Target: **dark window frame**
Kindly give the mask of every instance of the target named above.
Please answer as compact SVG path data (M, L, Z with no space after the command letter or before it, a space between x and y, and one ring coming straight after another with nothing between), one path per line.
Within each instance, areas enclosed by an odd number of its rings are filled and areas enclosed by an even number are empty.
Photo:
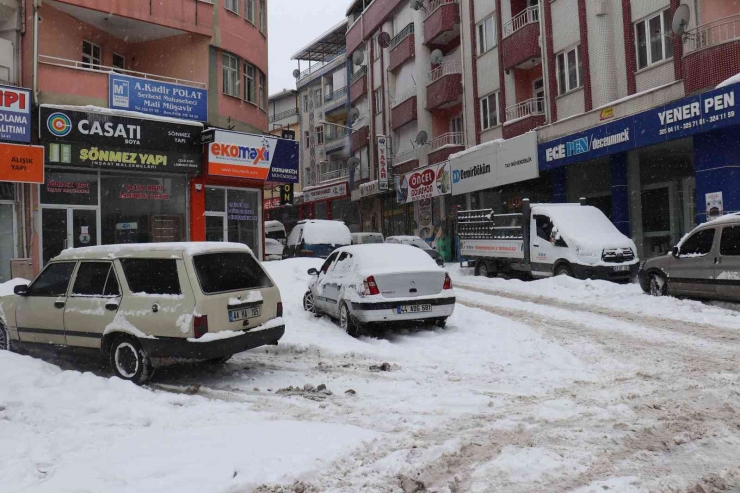
M695 232L684 241L679 250L679 257L686 255L693 255L708 256L712 251L716 235L716 228L706 228ZM709 244L709 249L705 252L691 251L693 252L684 251L684 248L688 245L693 246L690 242L693 240L697 241L703 235L711 235L711 241ZM703 245L697 244L695 249ZM692 258L691 256L686 258Z
M727 226L722 229L722 233L720 237L720 256L740 256L740 241L738 241L732 246L736 249L735 252L737 253L725 253L726 251L724 248L725 244L724 243L726 238L725 234L731 232L730 234L736 234L740 237L740 226Z
M164 258L142 258L134 257L122 259L120 261L123 273L130 291L134 295L143 293L144 294L155 296L161 295L168 296L183 296L181 281L180 283L179 269L177 264L178 260L176 259ZM127 271L128 265L136 262L159 262L170 263L176 267L174 273L177 280L177 292L172 291L159 293L157 292L150 292L140 289L134 289L132 286L132 279ZM153 272L157 272L158 277L162 278L163 273L162 267L155 269L151 268L146 270ZM140 281L134 281L137 283Z
M49 262L46 266L30 285L27 292L27 296L52 298L66 297L69 290L69 286L71 282L78 261L59 261L57 262ZM63 293L51 294L35 294L33 291L35 286L48 271L61 264L67 265L71 265L71 271L69 272L69 276L66 288Z
M198 254L192 257L193 266L201 292L206 296L216 295L233 292L252 290L257 290L274 287L274 283L270 279L268 275L254 256L249 253L242 251L222 252L211 252ZM247 287L242 287L231 289L220 290L216 291L206 290L207 286L204 287L204 281L201 277L200 265L198 264L199 260L205 257L219 255L233 255L235 254L244 255L251 258L257 268L260 269L263 275L263 279L268 282L264 284Z
M117 276L114 265L111 261L97 260L91 260L87 261L81 261L74 275L74 282L72 285L72 290L69 295L69 297L78 298L116 298L121 296L120 289L120 282L118 282ZM108 267L108 272L100 294L86 293L76 293L75 290L80 274L81 269L86 265L90 265L93 264L106 264ZM111 274L113 274L113 280L115 281L118 292L118 294L106 294L109 282L111 278Z

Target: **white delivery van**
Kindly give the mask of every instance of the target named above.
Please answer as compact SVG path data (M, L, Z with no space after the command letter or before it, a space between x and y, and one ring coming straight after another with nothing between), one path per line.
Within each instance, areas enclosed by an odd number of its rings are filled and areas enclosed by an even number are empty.
M284 226L280 221L274 220L265 221L265 237L269 239L273 239L278 241L285 245L287 237L286 230Z

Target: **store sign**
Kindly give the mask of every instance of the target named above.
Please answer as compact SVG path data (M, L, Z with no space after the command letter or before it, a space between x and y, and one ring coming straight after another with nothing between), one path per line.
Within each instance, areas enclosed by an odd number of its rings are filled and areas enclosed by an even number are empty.
M200 144L201 125L137 118L104 111L76 111L63 107L41 106L39 131L46 153L46 163L64 165L117 170L141 170L163 172L191 172L200 170L202 148Z
M377 138L378 162L379 166L379 175L378 185L380 190L388 190L389 186L389 169L388 160L387 137L382 135L378 135Z
M118 195L118 199L151 200L170 200L170 193L164 193L165 190L163 185L159 185L138 183L121 183L121 189Z
M435 197L451 193L450 174L450 162L444 162L423 168L417 169L404 175L395 177L396 183L395 187L396 193L396 198L398 203L410 203Z
M605 108L600 111L600 121L608 120L614 118L615 114L614 109L614 107L607 107L609 108Z
M270 210L275 209L280 207L280 197L273 197L275 198L265 199L264 198L263 205L264 210Z
M359 186L360 197L364 198L365 197L371 196L379 193L380 189L378 179L370 182L364 183Z
M187 120L208 121L208 112L207 108L208 96L207 90L195 88L188 86L157 81L113 73L109 77L109 107L113 108Z
M294 185L290 183L287 183L280 186L280 205L292 205L294 201Z
M227 208L227 216L229 220L244 221L257 221L258 215L252 205L246 202L230 201Z
M714 192L705 194L706 213L707 218L716 217L722 216L724 214L723 199L723 192Z
M281 139L273 136L248 134L219 130L210 130L204 133L204 142L208 142L208 174L235 177L257 180L293 183L297 183L299 179L298 163L299 153L299 143L293 140Z
M30 91L22 89L0 85L0 140L29 143L31 139L31 101Z
M686 137L740 123L740 113L737 108L740 103L740 84L735 84L701 94L681 99L665 105L580 132L539 145L539 162L543 170L551 169L570 164Z
M452 170L452 194L457 195L501 186L539 177L537 150L537 138L535 132L529 132L524 135L498 142L488 142L449 157Z
M15 144L0 143L0 181L8 182L27 183L44 183L44 148L40 146L21 145Z
M305 203L336 198L346 197L348 194L348 183L345 182L340 183L303 191L304 204Z

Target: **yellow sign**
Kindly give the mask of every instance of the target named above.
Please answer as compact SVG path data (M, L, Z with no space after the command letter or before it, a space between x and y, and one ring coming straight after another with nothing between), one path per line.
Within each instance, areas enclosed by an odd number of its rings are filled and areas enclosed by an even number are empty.
M609 107L601 110L600 115L600 121L610 119L614 117L614 109L613 107Z

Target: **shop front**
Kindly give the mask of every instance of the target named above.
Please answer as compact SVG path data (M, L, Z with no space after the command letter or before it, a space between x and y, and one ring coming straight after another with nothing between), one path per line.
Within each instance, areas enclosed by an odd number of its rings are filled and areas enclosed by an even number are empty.
M39 211L35 219L39 236L36 246L36 268L40 267L66 248L107 244L188 241L187 211L188 207L187 187L188 175L199 172L201 159L200 137L202 124L166 119L141 118L128 112L80 107L42 105L40 109L40 140L44 147L46 170L44 183L38 188Z
M349 182L345 180L333 183L303 188L302 205L298 206L300 219L315 219L338 220L344 221L352 232L360 232L360 216L358 206L350 200Z
M693 227L719 213L719 208L707 206L707 196L723 197L723 212L740 211L740 171L736 157L740 149L740 116L734 108L739 85L732 85L686 98L539 145L540 170L552 174L553 201L575 201L582 197L589 203L600 208L622 232L632 237L642 258L646 258L667 253Z

